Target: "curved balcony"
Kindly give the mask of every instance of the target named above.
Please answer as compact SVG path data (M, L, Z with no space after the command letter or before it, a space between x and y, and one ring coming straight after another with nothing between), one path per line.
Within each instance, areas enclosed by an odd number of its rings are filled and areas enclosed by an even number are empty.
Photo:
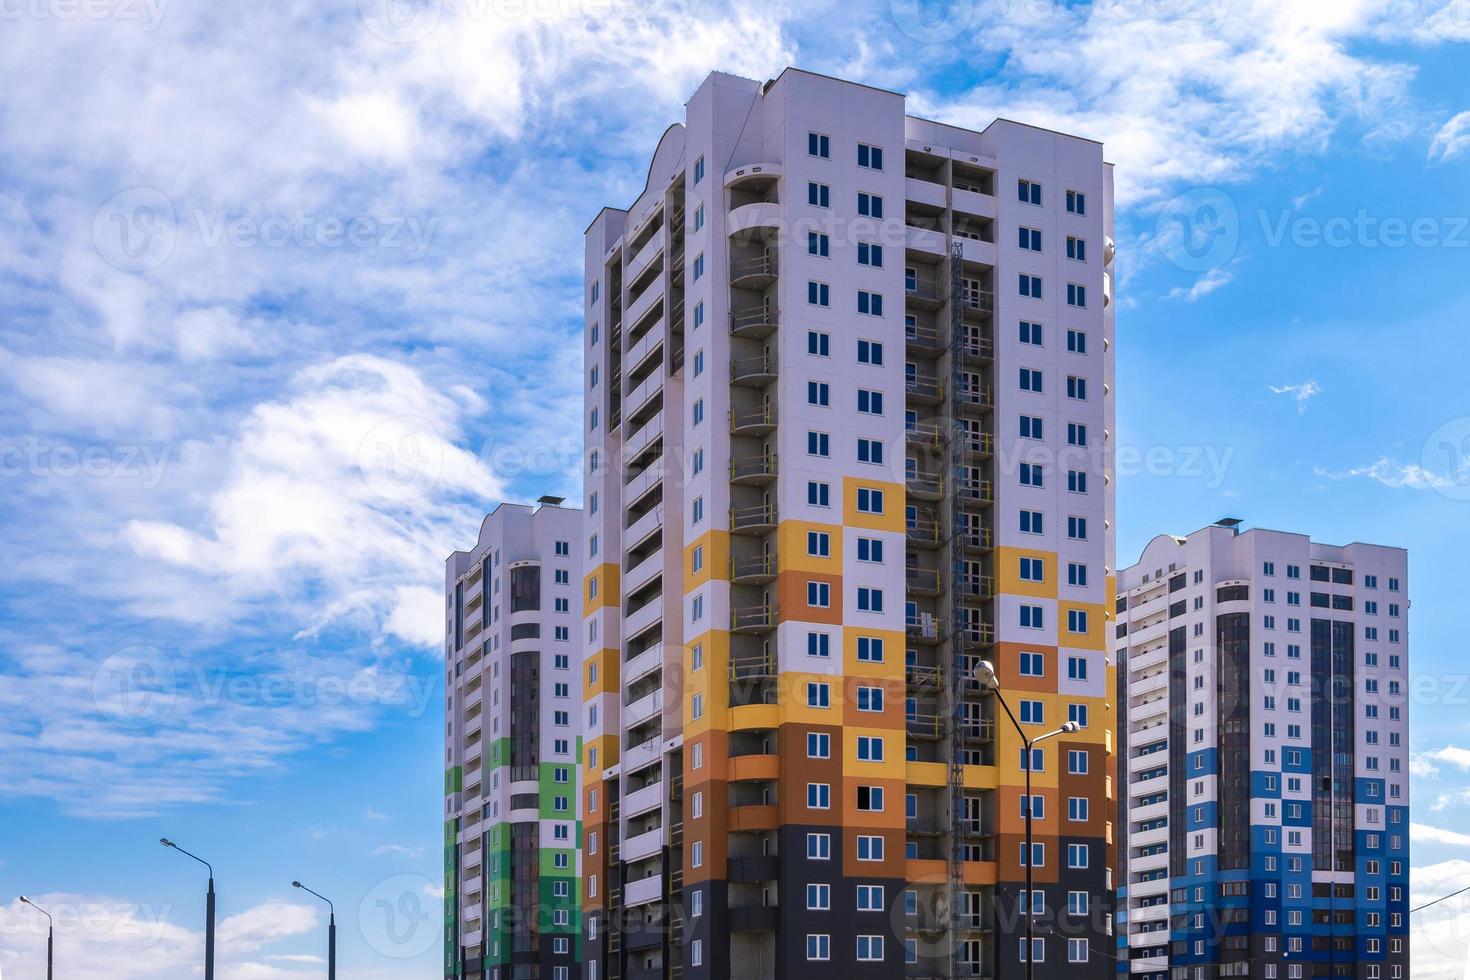
M739 309L732 309L730 313L730 336L747 339L763 339L775 331L778 325L778 311L772 304Z
M741 831L767 831L776 829L778 808L773 804L749 804L730 807L727 830L732 832Z
M776 620L774 605L753 605L751 606L733 606L731 610L731 632L745 634L764 634L772 632L775 628Z
M729 414L730 426L730 434L740 436L765 436L776 428L775 414L772 406L767 402L756 409L744 410L731 410Z
M779 774L779 763L778 756L774 754L753 754L731 757L728 761L727 779L732 782L757 780L768 781L777 779Z
M750 585L764 584L775 578L776 563L774 554L763 553L752 556L740 557L732 557L730 561L730 580L733 584Z
M767 232L773 235L779 232L781 225L781 212L779 203L768 201L758 201L735 206L728 214L726 226L729 237L750 238L752 232L760 232L764 238Z
M730 530L734 533L762 535L775 529L777 518L774 504L762 504L748 507L732 507L729 512Z
M774 481L776 474L776 453L767 453L760 455L732 458L730 462L730 483L737 485L767 485Z
M776 361L773 353L767 353L753 357L733 359L731 363L731 383L749 387L764 387L774 381L777 374Z
M767 288L776 281L779 263L777 255L773 252L751 258L733 260L730 267L730 284L732 288L761 290Z
M770 162L748 164L727 172L724 176L723 182L726 189L733 190L737 189L752 191L762 190L778 180L782 172L782 164Z

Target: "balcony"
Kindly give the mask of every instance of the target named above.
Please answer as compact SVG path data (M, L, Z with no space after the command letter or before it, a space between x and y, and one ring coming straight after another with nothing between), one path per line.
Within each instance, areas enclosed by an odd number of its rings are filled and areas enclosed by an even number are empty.
M746 585L757 585L766 583L775 578L775 556L769 552L755 555L743 557L732 557L730 561L730 580L733 584Z
M984 318L994 314L994 295L992 291L966 287L961 294L961 306L964 313L967 317Z
M771 404L766 403L755 409L741 410L732 409L729 414L731 435L761 437L775 430L776 426L775 413Z
M728 927L731 932L766 931L774 931L777 926L777 908L773 906L754 906L750 907L733 907L728 910Z
M906 570L906 588L908 593L913 594L931 596L937 595L943 590L942 577L939 569L923 569L909 566Z
M958 495L963 505L986 507L992 504L994 499L992 481L971 477L965 477L960 480L957 490Z
M943 210L947 207L946 194L946 189L943 184L919 178L905 177L906 200L935 209Z
M945 257L947 253L944 233L937 231L911 226L906 226L906 248L910 251L923 254L932 257Z
M663 890L661 876L656 873L638 880L628 882L624 889L624 903L626 907L630 907L642 905L657 901L661 898Z
M906 537L909 544L918 548L935 549L942 545L941 531L938 522L932 517L921 514L908 519L906 523Z
M942 450L947 438L947 428L939 422L920 421L911 423L906 427L905 436L908 446L936 454Z
M779 232L781 227L780 204L772 201L756 200L735 206L729 213L726 224L727 234L732 237L746 237L746 233Z
M748 507L732 507L729 513L731 533L763 535L774 529L777 521L775 504L762 504Z
M908 498L929 501L937 501L943 496L943 484L940 474L915 470L906 473L905 486Z
M948 334L942 335L936 328L930 327L913 326L905 329L906 352L931 357L937 356L945 351L949 345L949 338Z
M978 336L967 336L962 344L961 351L964 358L970 361L984 363L993 360L994 352L994 346L992 338L984 335Z
M776 456L773 452L761 455L732 458L730 462L730 483L737 485L767 485L774 481L776 474Z
M993 394L990 387L982 383L971 383L961 387L955 392L956 399L963 406L988 410L993 408Z
M628 793L623 798L620 805L620 811L623 817L627 818L648 812L659 807L663 800L664 784L660 779L641 788Z
M731 384L750 387L765 387L776 379L776 363L774 354L766 353L754 357L733 359L731 363Z
M958 543L961 550L966 553L981 554L990 552L993 547L993 533L991 527L980 527L961 533L958 537Z
M984 601L993 598L995 594L995 581L993 576L987 575L965 575L957 580L957 592L966 598Z
M941 636L940 619L932 613L923 612L905 619L905 630L907 639L913 643L936 644L940 642Z
M920 404L937 405L943 398L943 388L937 376L921 373L914 373L906 376L906 397L909 402Z
M660 827L647 832L627 837L623 842L620 855L623 861L630 862L657 855L663 843L664 829Z
M777 827L778 809L775 804L747 804L730 807L727 830L734 832L741 831L760 831L773 830Z
M622 723L625 728L630 728L653 717L657 713L661 711L663 702L662 690L658 689L629 703L623 710Z
M746 634L764 634L773 631L775 627L775 611L772 605L754 605L752 606L732 606L731 615L731 632Z
M778 257L773 251L753 258L732 260L730 271L730 287L735 288L760 290L768 287L776 281L778 268Z
M631 774L648 765L658 761L661 757L660 742L659 738L652 738L630 747L623 752L621 760L622 772Z
M909 308L928 310L938 310L942 305L947 291L942 283L935 277L916 275L905 275L905 293Z
M654 646L627 661L623 673L623 682L625 686L631 686L634 682L653 671L662 667L662 659L663 651L661 647Z
M971 433L961 441L961 452L967 457L975 459L985 459L993 455L993 435L989 432Z
M774 332L779 324L778 309L771 304L730 310L730 336L746 339L762 339Z

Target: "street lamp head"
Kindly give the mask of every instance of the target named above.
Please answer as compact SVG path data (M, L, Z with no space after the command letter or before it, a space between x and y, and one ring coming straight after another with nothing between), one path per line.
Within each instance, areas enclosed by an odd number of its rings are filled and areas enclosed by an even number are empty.
M24 904L31 904L30 900L26 896L23 895L19 896L19 901Z
M174 848L176 845L167 838L161 838L159 843L163 846L170 848Z
M303 887L300 881L292 880L292 887L299 889Z
M974 672L974 677L981 687L988 690L994 690L998 688L999 684L994 666L990 661L982 660L977 663Z
M1062 727L1062 731L1069 734L1074 733L1080 730L1080 726L1078 722L1069 720Z

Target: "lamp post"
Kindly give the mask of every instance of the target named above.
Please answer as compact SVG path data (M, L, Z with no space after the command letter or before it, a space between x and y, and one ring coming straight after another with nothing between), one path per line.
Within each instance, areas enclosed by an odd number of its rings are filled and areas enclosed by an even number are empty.
M336 938L334 906L331 901L300 882L293 880L292 885L320 899L329 905L329 937L328 980L336 980L336 957L335 950Z
M51 915L45 910L36 905L25 896L21 894L19 901L34 908L48 919L47 969L46 975L48 980L53 980L54 927Z
M1024 913L1026 918L1026 980L1034 980L1034 926L1033 871L1034 860L1033 825L1034 803L1032 792L1033 749L1039 742L1064 734L1076 733L1080 726L1070 719L1060 728L1032 738L1028 736L1004 697L993 665L988 661L979 661L975 678L981 687L994 693L1023 743L1026 805L1025 822L1025 891Z
M204 865L209 870L206 910L205 961L204 980L214 980L215 942L215 918L216 900L213 871L210 863L185 850L166 838L161 838L160 842L162 846L176 851Z

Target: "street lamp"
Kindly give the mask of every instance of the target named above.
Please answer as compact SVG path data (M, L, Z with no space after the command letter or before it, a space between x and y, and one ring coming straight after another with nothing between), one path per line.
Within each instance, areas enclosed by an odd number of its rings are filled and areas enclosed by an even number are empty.
M206 910L205 963L204 980L214 980L215 942L215 916L216 900L212 864L185 850L166 838L160 838L161 845L174 850L204 865L209 870Z
M329 905L329 941L328 980L336 980L335 968L336 964L336 936L334 910L334 906L331 901L300 882L293 880L292 885L320 899Z
M1069 720L1060 728L1032 738L1028 736L1003 696L993 664L988 661L980 661L975 672L975 679L981 687L994 693L1023 742L1026 810L1025 817L1025 895L1024 913L1026 918L1026 979L1034 980L1034 925L1033 870L1034 861L1033 826L1034 801L1032 795L1033 747L1041 742L1059 735L1076 733L1080 727L1077 722Z
M53 973L54 927L51 915L23 895L18 897L21 903L29 905L48 918L47 980L52 980Z

